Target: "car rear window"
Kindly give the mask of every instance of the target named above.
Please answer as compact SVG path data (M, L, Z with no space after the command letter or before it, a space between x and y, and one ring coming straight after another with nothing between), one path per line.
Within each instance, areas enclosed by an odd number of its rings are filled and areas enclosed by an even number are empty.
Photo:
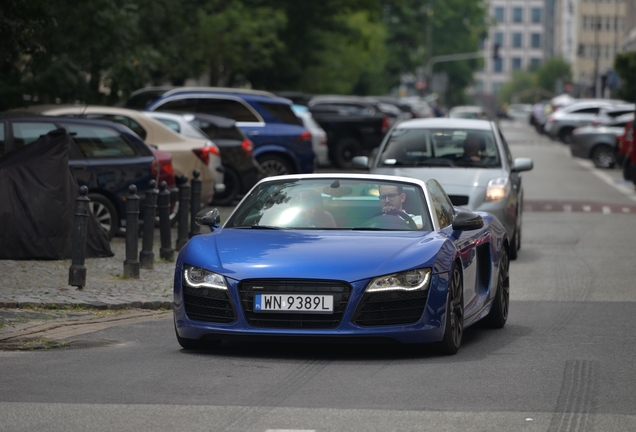
M95 114L88 114L81 117L85 118L98 120L109 121L121 124L128 127L138 135L144 140L146 139L147 133L143 127L138 123L134 120L128 117L120 115L116 115L93 113Z
M118 131L105 127L61 123L65 127L70 134L74 134L73 139L84 157L93 159L114 158L126 158L135 156L137 153L133 147L127 142L123 138Z
M303 126L302 120L294 113L290 105L278 103L259 102L259 105L262 107L270 114L280 121L284 123L296 125Z
M33 142L40 138L40 137L57 128L55 124L51 122L18 122L13 122L14 149L20 148Z
M203 120L195 118L190 122L201 130L212 140L216 139L220 139L235 140L241 141L245 138L243 134L236 126L230 127L220 127L213 123Z

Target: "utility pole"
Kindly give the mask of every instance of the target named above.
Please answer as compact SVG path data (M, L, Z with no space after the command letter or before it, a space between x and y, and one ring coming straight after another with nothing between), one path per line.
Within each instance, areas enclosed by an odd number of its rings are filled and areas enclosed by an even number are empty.
M433 25L433 17L434 13L433 4L433 0L429 0L429 1L426 7L426 13L427 17L426 26L426 65L431 60L433 51L433 43L432 39ZM432 71L426 71L425 78L427 82L427 91L432 92Z
M598 1L595 4L595 15L594 19L595 23L594 28L594 38L595 42L594 49L594 98L601 98L601 92L599 68L600 54L599 35L599 31L602 24L600 17L598 14Z

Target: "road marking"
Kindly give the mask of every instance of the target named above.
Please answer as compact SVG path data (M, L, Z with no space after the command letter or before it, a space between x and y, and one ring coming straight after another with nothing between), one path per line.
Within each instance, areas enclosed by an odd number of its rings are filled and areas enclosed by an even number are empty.
M591 206L587 205L583 205L582 208L584 212L590 212L591 210Z
M267 432L316 432L316 430L298 429L268 429L264 431Z
M634 193L634 189L633 184L624 184L622 183L618 184L615 179L602 171L594 167L593 163L589 161L580 159L574 158L575 162L581 166L587 169L591 172L596 176L620 192L628 197L631 201L636 201L636 196Z
M624 213L630 213L630 209L626 207L623 207L622 210Z
M603 214L611 214L612 212L610 207L608 206L603 206L602 209Z
M566 212L571 212L572 210L572 206L567 204L564 204L563 207L563 211Z
M547 203L544 207L545 210L547 211L551 211L552 209L552 205L548 204Z

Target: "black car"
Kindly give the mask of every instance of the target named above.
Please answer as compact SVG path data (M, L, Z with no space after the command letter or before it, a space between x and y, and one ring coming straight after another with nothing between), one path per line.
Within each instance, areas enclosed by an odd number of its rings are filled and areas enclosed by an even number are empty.
M129 186L135 184L141 192L147 188L150 181L156 177L153 172L155 159L152 149L127 127L106 121L26 115L16 115L2 114L0 118L0 157L16 149L36 141L39 137L59 128L65 128L72 137L69 159L69 166L79 185L85 185L89 188L90 208L110 238L116 234L121 224L125 219L125 197L128 193Z
M186 118L203 132L220 148L225 175L224 179L225 189L223 193L216 193L212 204L219 205L229 205L239 196L249 191L263 176L260 170L260 166L253 155L253 144L237 126L235 120L207 114L196 113L188 114Z

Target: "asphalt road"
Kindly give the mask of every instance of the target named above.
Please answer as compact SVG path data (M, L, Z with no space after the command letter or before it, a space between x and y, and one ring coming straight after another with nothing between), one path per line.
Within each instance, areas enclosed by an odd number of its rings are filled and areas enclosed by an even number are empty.
M539 137L528 126L504 123L503 128L515 157L533 157L536 169L523 175L527 202L520 259L511 263L511 308L509 322L503 330L468 328L459 354L443 358L423 347L379 346L228 344L209 354L181 351L176 341L170 318L116 326L77 337L71 348L42 351L0 352L0 430L103 431L281 431L631 431L636 430L636 272L633 250L636 243L636 192L622 182L618 171L597 171L588 162L571 159L564 145Z

